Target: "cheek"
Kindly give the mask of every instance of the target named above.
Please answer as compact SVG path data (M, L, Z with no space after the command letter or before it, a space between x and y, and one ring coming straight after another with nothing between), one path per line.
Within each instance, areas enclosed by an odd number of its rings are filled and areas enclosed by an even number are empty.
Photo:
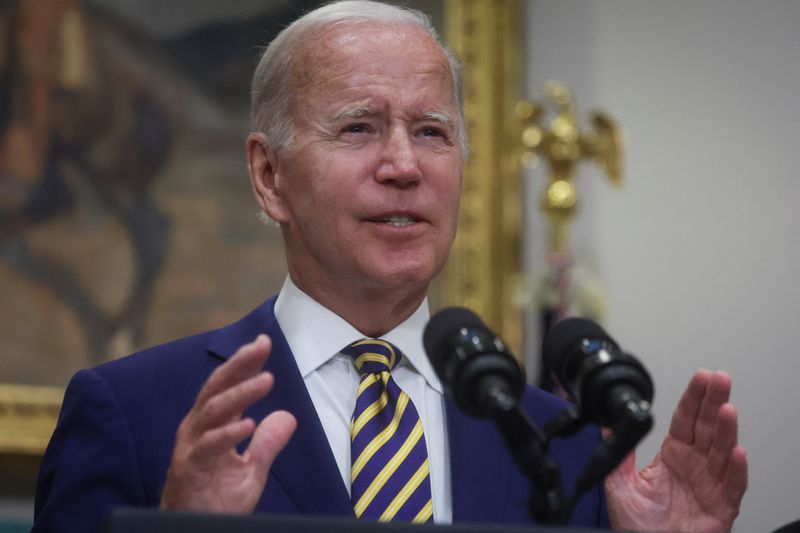
M442 214L446 221L448 229L442 237L448 239L451 243L455 236L458 224L460 208L461 184L461 179L459 174L452 175L452 172L445 181L444 179L437 192Z
M326 197L329 195L327 179L327 175L324 171L324 165L319 163L313 158L313 154L305 154L301 153L294 158L291 169L284 181L285 194L295 213L306 218L313 215L316 210L324 209Z
M448 208L457 209L459 204L461 191L461 176L460 167L450 162L443 162L435 167L431 175L436 177L432 181L436 196L443 208ZM458 168L458 171L454 172L453 168Z

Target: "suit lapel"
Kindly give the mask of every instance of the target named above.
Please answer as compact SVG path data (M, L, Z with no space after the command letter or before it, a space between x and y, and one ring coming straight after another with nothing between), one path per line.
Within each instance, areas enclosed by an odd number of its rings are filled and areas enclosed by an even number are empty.
M450 449L453 508L453 522L481 522L502 523L505 505L509 464L509 456L496 429L490 422L477 420L462 413L450 398L446 398L446 411Z
M239 346L254 339L259 333L266 332L270 337L274 347L264 368L275 375L275 385L272 391L245 413L258 422L275 410L285 410L293 414L298 422L297 429L286 447L276 458L271 469L272 474L301 513L353 516L353 508L325 434L292 354L274 316L274 298L241 321L223 330L209 345L209 350L226 358L232 355ZM269 485L256 510L267 511L267 495L271 489Z

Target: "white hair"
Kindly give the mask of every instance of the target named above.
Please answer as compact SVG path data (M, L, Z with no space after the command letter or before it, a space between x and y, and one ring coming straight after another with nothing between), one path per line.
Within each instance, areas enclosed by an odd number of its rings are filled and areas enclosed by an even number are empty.
M453 55L441 41L428 16L419 11L368 0L344 0L331 3L309 12L286 27L265 49L255 70L251 86L251 130L265 133L271 146L286 147L291 144L293 135L293 123L291 111L291 81L294 57L303 44L322 28L345 23L359 23L370 22L406 25L423 30L438 44L448 61L459 116L457 132L463 156L467 156L468 145L460 95L460 65Z

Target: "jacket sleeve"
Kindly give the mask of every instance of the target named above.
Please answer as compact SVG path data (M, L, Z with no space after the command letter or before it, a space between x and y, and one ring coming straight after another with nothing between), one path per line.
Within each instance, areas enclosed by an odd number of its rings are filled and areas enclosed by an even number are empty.
M82 370L75 375L68 385L56 428L43 458L36 489L33 532L53 532L57 531L84 532L99 531L113 506L146 505L139 463L127 420L116 396L105 380L95 370Z

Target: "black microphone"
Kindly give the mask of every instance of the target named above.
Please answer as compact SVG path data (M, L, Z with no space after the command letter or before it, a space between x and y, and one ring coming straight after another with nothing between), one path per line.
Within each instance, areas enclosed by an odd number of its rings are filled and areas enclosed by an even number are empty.
M633 356L622 351L617 343L595 322L582 318L568 318L556 324L546 336L544 342L544 356L565 388L572 396L584 416L602 425L613 426L633 415L649 414L653 393L652 380L643 365Z
M504 344L481 320L476 314L466 308L452 307L436 313L427 324L423 336L424 348L438 376L451 391L458 406L467 414L481 418L488 418L500 412L507 412L515 408L523 392L525 381L522 369L517 361Z

